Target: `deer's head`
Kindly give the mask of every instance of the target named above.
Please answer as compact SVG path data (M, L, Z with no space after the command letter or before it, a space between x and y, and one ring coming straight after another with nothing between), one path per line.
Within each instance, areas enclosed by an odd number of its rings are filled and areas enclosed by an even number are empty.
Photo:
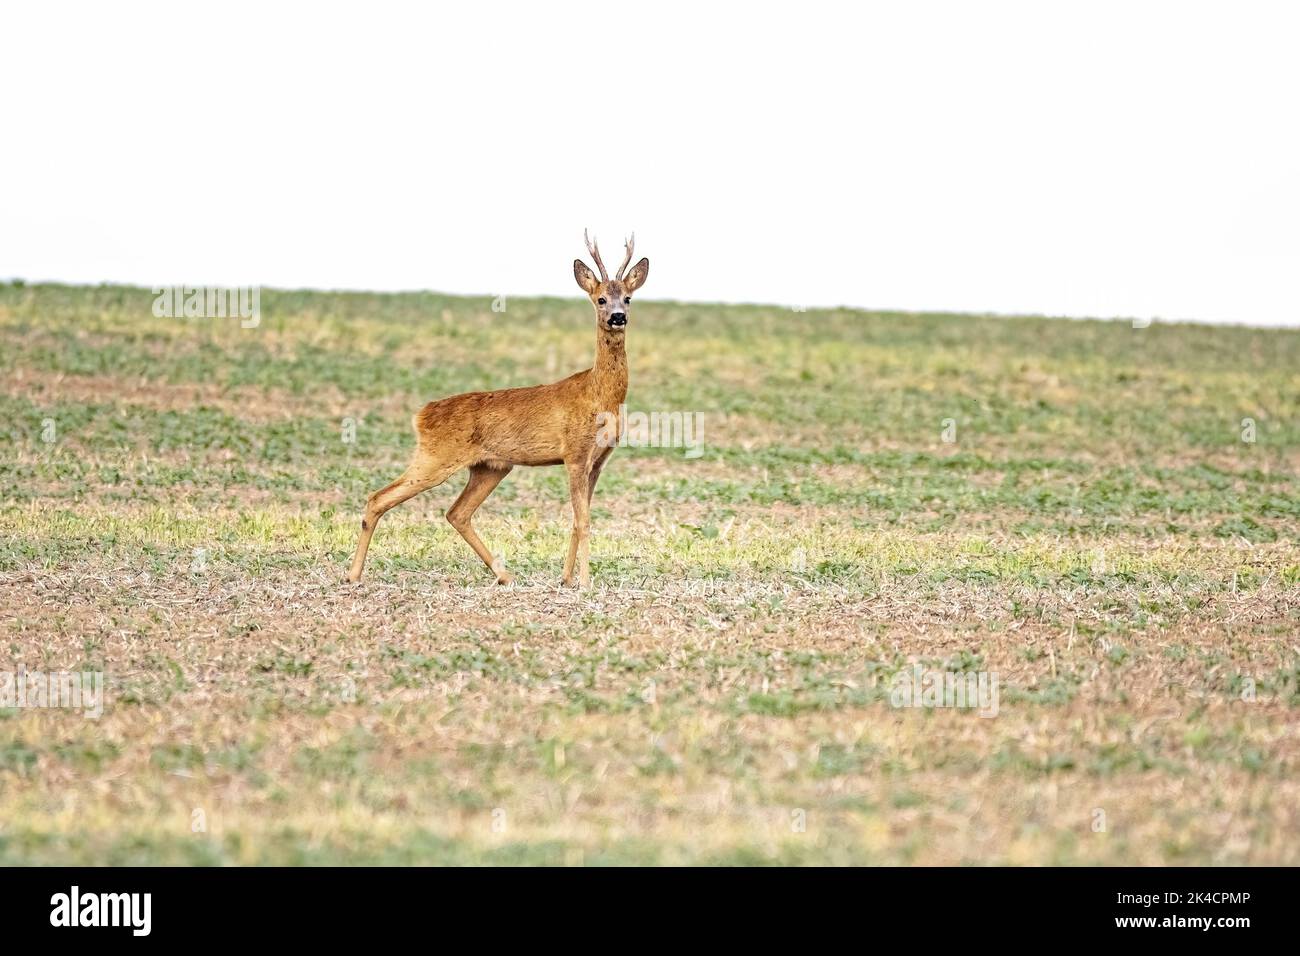
M595 242L587 237L584 231L587 248L599 271L599 279L581 259L574 260L574 275L578 284L590 298L596 311L598 327L604 330L622 332L626 328L633 293L643 285L648 275L649 263L647 258L643 258L624 275L633 256L634 236L626 241L626 256L612 281L608 276Z

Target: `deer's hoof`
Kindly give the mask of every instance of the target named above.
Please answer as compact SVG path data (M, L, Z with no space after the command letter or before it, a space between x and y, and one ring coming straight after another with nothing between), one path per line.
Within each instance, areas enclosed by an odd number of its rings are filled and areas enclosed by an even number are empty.
M512 574L507 570L503 560L498 557L490 563L489 567L496 577L498 584L503 585L512 583L514 579Z

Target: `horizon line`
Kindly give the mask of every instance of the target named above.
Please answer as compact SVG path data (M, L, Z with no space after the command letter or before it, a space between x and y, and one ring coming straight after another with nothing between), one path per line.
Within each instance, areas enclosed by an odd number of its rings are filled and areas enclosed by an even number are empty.
M1300 317L1291 322L1263 324L1246 319L1210 319L1194 317L1171 318L1154 315L1114 315L1110 316L978 309L940 309L909 307L882 307L841 304L835 305L762 302L743 300L695 300L655 297L651 295L638 297L643 301L667 304L746 308L764 308L803 314L808 311L925 316L1112 322L1144 321L1152 325L1188 325L1288 331L1300 330ZM580 294L571 297L548 293L512 293L448 292L430 288L378 289L343 287L282 286L254 283L250 285L174 283L142 285L127 281L103 280L98 282L39 279L12 276L0 279L0 284L15 287L56 286L70 288L118 288L145 291L164 288L254 288L282 293L303 293L353 295L433 295L451 298L493 300L500 297L559 301L582 300Z

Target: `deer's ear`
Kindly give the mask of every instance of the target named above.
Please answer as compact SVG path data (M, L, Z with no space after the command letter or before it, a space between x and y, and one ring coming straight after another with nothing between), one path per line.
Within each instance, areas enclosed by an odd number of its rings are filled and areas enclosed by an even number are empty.
M589 295L593 294L598 287L599 283L597 278L593 272L579 259L574 259L574 275L578 285Z
M644 283L648 276L649 264L648 258L642 258L627 274L624 280L624 284L629 291L634 291L640 288Z

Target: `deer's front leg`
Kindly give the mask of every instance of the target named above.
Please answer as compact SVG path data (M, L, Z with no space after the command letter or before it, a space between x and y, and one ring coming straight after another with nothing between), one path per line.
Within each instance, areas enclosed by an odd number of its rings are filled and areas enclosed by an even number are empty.
M598 451L589 471L588 478L588 502L591 502L594 495L594 490L602 471L603 467L613 450L612 446Z
M572 536L564 567L563 585L574 586L574 573L576 564L578 586L586 588L590 582L589 563L589 520L590 504L589 485L590 479L588 461L585 458L565 464L569 475L571 499L574 516Z

